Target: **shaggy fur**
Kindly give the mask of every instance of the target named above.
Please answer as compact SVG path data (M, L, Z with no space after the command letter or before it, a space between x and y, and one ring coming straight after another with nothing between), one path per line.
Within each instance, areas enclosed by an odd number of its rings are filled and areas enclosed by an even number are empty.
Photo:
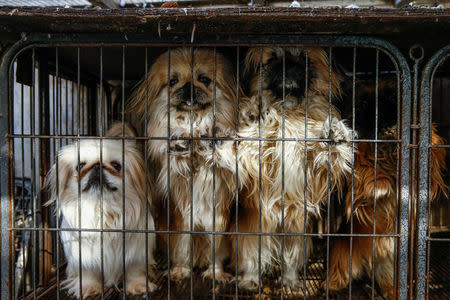
M374 212L374 197L376 197L375 234L395 234L395 220L398 212L397 197L398 193L397 182L398 147L396 143L379 143L377 149L376 195L375 191L375 143L358 143L358 151L355 155L353 189L353 211L352 207L352 199L351 178L347 182L347 193L345 197L345 213L347 222L340 231L350 233L350 218L353 213L353 234L374 234L373 224ZM374 239L375 245L375 256L372 255L372 248L373 238L354 236L352 243L352 278L357 279L366 274L370 277L375 267L375 279L384 297L388 299L394 299L394 255L395 251L394 238L388 237L378 237ZM334 290L341 290L349 285L350 258L350 238L340 238L335 240L330 256L329 267L329 289ZM397 139L397 120L396 116L397 98L395 94L395 84L387 82L381 82L380 86L379 121L379 139ZM374 108L375 98L374 85L361 86L357 99L363 103L357 103L356 112L356 130L366 138L374 138ZM435 199L440 191L446 194L447 188L443 180L443 173L446 153L445 148L431 148L431 173L430 200ZM432 127L432 145L445 144L444 140L437 133L436 126ZM349 105L351 110L351 101Z
M282 138L284 125L284 138L333 139L331 143L324 141L261 141L261 151L259 141L242 140L239 145L239 174L243 185L238 218L238 227L231 231L247 232L282 233L282 197L284 201L284 233L311 233L311 219L320 215L320 204L326 202L329 182L332 189L341 190L344 184L344 176L349 173L352 159L351 147L346 141L352 138L352 133L333 106L329 107L328 95L330 84L329 62L325 53L321 48L288 48L285 53L286 65L285 76L280 74L283 52L282 48L251 48L246 58L246 71L251 74L250 89L252 97L241 100L239 134L240 138ZM312 245L311 237L291 236L284 238L284 252L281 252L282 237L264 236L261 239L261 274L269 273L274 266L284 264L284 283L291 288L299 288L298 270L305 264L304 255L308 258ZM259 280L258 236L238 235L238 266L240 274L239 286L248 289L257 289ZM331 89L333 98L339 95L339 78L332 73ZM307 78L305 72L305 64L308 64L309 73ZM276 96L284 91L285 98ZM258 225L261 211L261 229ZM262 78L260 78L260 66L262 66ZM282 165L284 159L284 183ZM283 109L286 115L283 123ZM307 51L309 60L304 58ZM231 241L236 242L234 236Z
M130 110L148 118L147 131L149 136L164 138L163 140L148 140L147 155L161 166L156 186L157 197L162 200L160 215L158 219L159 227L164 230L224 231L228 229L230 207L234 198L233 192L236 188L232 172L219 166L222 158L211 149L220 148L222 143L212 144L210 140L200 141L189 137L202 138L223 135L233 135L236 119L236 83L230 63L220 54L207 49L178 48L170 51L170 76L168 72L169 53L162 54L153 64L148 74L133 95ZM202 276L212 278L213 272L217 281L227 281L231 275L223 271L223 261L229 254L227 240L221 235L215 236L215 265L212 264L212 237L205 235L193 235L193 256L194 266L209 266ZM190 234L170 234L170 259L171 265L170 276L172 280L180 280L190 276ZM163 249L167 249L168 236L164 235L163 240L165 244ZM170 224L167 223L167 209L170 215ZM215 226L212 218L215 210ZM192 229L190 222L192 213L193 219ZM168 136L175 139L168 142ZM168 160L168 149L171 153Z
M155 242L154 234L136 233L125 233L126 249L122 248L123 232L103 232L103 253L101 253L101 233L83 231L80 236L78 231L64 231L64 229L123 229L123 218L125 218L125 229L132 230L155 229L151 213L146 214L147 200L151 202L151 196L145 194L146 181L143 158L133 142L125 141L124 165L122 167L122 140L103 140L102 155L102 165L100 165L100 140L85 140L65 146L59 151L57 164L53 165L46 179L46 185L50 192L50 199L45 205L53 204L58 199L58 214L62 219L60 236L67 262L67 279L63 284L70 294L78 298L91 296L102 293L101 261L103 256L104 288L120 285L123 272L122 260L125 255L126 283L126 294L141 294L155 289L156 285L146 279L146 263L151 272L154 263L153 254ZM146 262L145 254L146 244L148 245L148 261ZM123 211L123 191L125 195L125 207ZM102 203L103 198L103 225L101 217ZM81 262L79 258L79 248L81 248ZM125 187L123 188L123 176L125 176ZM81 263L81 274L78 272ZM80 292L80 279L82 287ZM112 128L114 133L117 128Z

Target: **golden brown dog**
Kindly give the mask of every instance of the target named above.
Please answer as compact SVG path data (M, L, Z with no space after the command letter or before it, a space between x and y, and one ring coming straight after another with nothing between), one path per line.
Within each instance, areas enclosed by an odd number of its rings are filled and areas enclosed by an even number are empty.
M220 54L208 49L177 48L163 54L153 64L147 76L135 92L132 98L130 111L137 112L148 120L147 131L149 138L147 153L150 158L162 167L156 182L157 197L163 200L158 223L160 229L182 231L226 231L228 226L230 210L233 200L233 193L236 188L232 172L219 166L221 157L210 150L215 147L220 148L222 143L213 144L210 140L201 142L199 139L223 134L234 135L236 116L236 82L230 63ZM215 236L215 266L212 260L212 238L204 234L193 235L193 258L194 266L209 266L203 275L211 278L214 272L216 280L223 281L231 277L223 269L223 260L230 254L225 240L221 234ZM190 234L170 234L170 276L172 280L180 280L190 276ZM168 236L164 235L165 249L167 249ZM169 209L170 225L166 218ZM215 212L215 225L213 216Z

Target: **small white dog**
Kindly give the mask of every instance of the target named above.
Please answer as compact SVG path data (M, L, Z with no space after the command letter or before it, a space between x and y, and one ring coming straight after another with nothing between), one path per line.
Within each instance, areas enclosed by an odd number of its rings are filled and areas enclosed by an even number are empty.
M147 209L145 189L146 184L145 167L142 156L134 141L125 141L123 154L122 140L103 140L102 151L102 161L100 156L101 142L97 138L73 143L62 148L58 155L57 164L53 165L46 179L46 185L50 192L50 199L45 205L53 204L59 197L58 214L61 218L60 235L67 262L67 279L63 284L71 294L78 298L96 295L102 293L102 284L101 261L103 257L103 288L117 286L123 277L123 257L125 257L125 289L127 294L141 294L155 290L156 285L147 279L146 272L152 273L154 263L153 252L155 244L154 234L142 232L125 233L125 250L123 246L123 232L107 231L103 233L103 255L101 251L101 228L108 230L146 230L154 230L154 222L150 212L146 214ZM148 240L148 259L146 262L146 236ZM133 132L126 126L125 135ZM83 229L94 229L99 231L83 231ZM119 132L116 125L111 131ZM150 208L150 192L147 196ZM73 230L81 228L81 233ZM145 224L148 217L148 228ZM125 205L123 209L123 197Z

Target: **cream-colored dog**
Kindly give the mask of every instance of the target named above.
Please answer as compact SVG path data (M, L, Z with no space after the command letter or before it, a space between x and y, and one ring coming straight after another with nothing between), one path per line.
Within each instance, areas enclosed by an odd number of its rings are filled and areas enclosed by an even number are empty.
M118 286L123 278L123 257L125 257L126 294L140 294L156 289L155 284L147 280L146 272L151 273L154 264L153 253L155 242L154 233L125 233L126 248L122 248L124 233L107 231L101 235L100 229L113 230L154 230L154 222L147 205L146 200L151 201L151 197L145 193L146 180L143 157L137 149L135 141L125 141L123 153L121 140L104 139L101 144L100 139L86 139L63 147L58 154L57 162L51 169L46 178L46 184L50 192L50 199L45 205L58 201L58 214L61 218L60 235L67 262L67 280L63 283L70 293L79 299L102 293L102 280L101 265L103 259L103 288ZM116 124L109 135L120 132ZM133 133L127 125L124 134ZM103 253L101 253L101 239L103 239ZM98 231L83 231L83 229L93 229ZM145 253L148 249L148 261ZM148 218L148 229L145 225ZM81 233L73 229L81 229Z

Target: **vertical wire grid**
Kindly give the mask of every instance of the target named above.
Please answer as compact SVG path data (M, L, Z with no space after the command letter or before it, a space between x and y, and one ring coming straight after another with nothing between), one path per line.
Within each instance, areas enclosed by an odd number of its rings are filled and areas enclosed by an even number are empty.
M17 222L16 221L17 216L16 215L16 210L15 208L18 202L16 198L15 189L16 182L14 181L13 190L15 191L11 200L12 204L12 212L13 210L12 216L13 224L12 226L16 227ZM15 118L14 109L15 101L13 93L11 101L9 105L9 111L14 113L8 114L11 116L9 120L11 124L15 124ZM16 297L17 281L16 274L17 273L13 273L12 280L12 293L15 300ZM15 146L16 138L12 138L12 143L8 143L12 149L12 153L15 153ZM15 235L16 237L17 230L11 230L11 238L14 242L16 240ZM16 252L16 243L12 243L12 253L15 254ZM15 256L13 256L9 258L13 266L15 261ZM15 170L15 158L11 162L12 166L12 170ZM13 135L17 132L13 129L10 130ZM24 231L18 231L22 233L22 240ZM21 116L23 119L23 112L21 112ZM15 82L11 84L15 87ZM10 128L16 128L11 126ZM15 65L13 68L16 69ZM23 172L22 175L23 178ZM22 188L23 191L23 185ZM23 199L22 202L23 204Z
M427 205L425 213L427 233L423 236L426 238L426 269L425 292L425 296L429 297L430 278L429 274L431 269L431 245L432 241L430 240L431 236L431 218L426 218L431 212L431 202L429 198L430 192L429 190L431 186L431 170L428 170L427 187L427 192L426 194L428 198ZM433 74L430 80L429 99L429 104L428 102L429 110L428 123L429 132L428 130L427 153L427 160L429 168L431 168L430 157L432 149L432 113L433 95L432 90L433 92L434 74ZM450 57L448 54L446 58Z
M123 273L122 271L123 288L122 299L126 300L126 256L125 258L126 247L125 212L125 179L126 173L124 167L122 167L122 215L123 213L122 222L122 227L123 231L122 240L122 255ZM122 138L122 166L126 166L125 165L125 149L124 128L125 106L124 102L125 94L125 74L126 70L125 53L126 46L122 44L122 71L121 94L121 120L122 130L121 134Z
M149 292L149 258L148 254L149 250L149 245L148 241L149 235L149 210L150 212L148 194L149 190L148 181L149 176L148 171L148 158L146 154L144 155L145 181L145 200L146 204L145 211L146 218L145 223L145 230L146 228L145 237L145 253L146 275L146 295L148 298ZM147 127L148 117L148 77L147 79L148 71L148 49L149 48L145 47L145 56L144 60L145 66L144 65L145 73L145 102L144 125L145 123L144 130L144 136L148 138L148 131ZM148 140L146 138L144 141L144 149L147 149L148 144Z
M70 96L71 102L71 108L72 106L71 113L71 134L72 136L75 135L75 128L74 130L75 120L74 116L75 112L75 109L74 109L76 106L74 102L74 97L75 91L74 86L74 82L71 81L71 98ZM68 144L68 141L67 142Z
M411 195L410 199L409 208L410 215L409 216L409 234L410 238L409 249L409 262L410 266L414 265L415 250L416 238L415 234L416 222L416 205L418 205L416 202L417 197L415 180L416 176L416 163L417 151L414 147L411 150L411 161L413 162L410 166L411 178L412 178L410 191ZM418 92L418 77L419 61L413 58L410 52L410 58L414 60L413 73L413 80L412 103L412 117L411 124L417 124ZM415 145L419 144L418 143L417 138L417 130L411 130L411 143ZM412 287L414 278L413 273L413 267L410 267L408 272L410 274L409 283ZM408 292L411 299L412 297L414 288L410 288ZM411 51L414 48L410 48Z
M195 51L193 47L191 47L191 51L190 74L191 74L190 81L190 99L191 103L189 112L190 122L190 137L189 141L190 159L190 195L190 236L189 234L190 242L190 292L191 300L193 300L194 295L193 293L194 289L193 280L193 269L194 245L192 233L194 229L193 216L194 205L193 194L194 171L193 164L193 125L193 97L194 89L193 91L194 77L194 67Z
M58 96L59 102L58 100L59 110L59 133L60 135L64 134L62 132L63 125L62 127L63 114L63 110L62 97L63 81L64 82L61 76L59 77L58 86ZM61 137L58 141L61 146ZM59 60L58 63L59 65ZM55 154L56 156L56 153Z
M35 139L31 137L30 145L31 149L30 153L31 169L31 189L33 220L33 229L37 228L36 217L37 219L36 210L36 205L35 196L36 186L35 188L36 177L35 179L36 174L34 157L35 151ZM35 47L32 50L32 83L31 94L30 117L31 122L30 127L30 132L33 136L36 134L35 129L35 95L36 97L35 88L36 83L35 80L35 72L36 58ZM36 230L33 230L32 235L33 240L32 253L32 265L33 293L33 299L36 299L36 262L36 250L38 246L36 242Z
M303 246L303 290L307 291L306 278L307 271L306 267L306 263L307 255L306 256L307 248L307 239L306 235L307 221L307 204L308 200L307 189L308 182L307 178L308 161L307 163L308 158L307 154L308 148L308 142L307 144L308 136L308 125L307 127L308 119L308 88L309 80L308 82L309 72L309 54L307 49L305 52L305 110L304 129L305 133L304 152L304 205L303 234L302 238ZM306 300L306 292L303 294L304 300Z
M281 183L281 204L282 208L281 213L281 231L284 235L285 231L285 212L284 214L285 206L285 201L284 197L285 187L285 129L285 120L286 116L285 111L286 107L285 102L285 87L286 83L285 79L286 75L285 54L286 50L287 49L283 48L282 63L282 123L282 139L281 143L282 149L281 174L282 178ZM284 297L284 292L283 288L284 282L284 266L285 264L284 259L285 241L285 237L283 234L281 237L281 262L280 266L281 272L280 283L281 285L280 296L282 300Z
M327 198L327 221L326 254L326 299L329 299L329 264L330 242L330 229L331 215L331 145L332 141L328 141L328 175L327 186L328 184L327 191L328 189ZM333 73L332 66L332 47L329 47L329 84L328 107L328 119L330 127L329 128L328 138L330 139L332 134L331 130L332 118L332 71Z
M351 169L352 167L351 182L351 194L350 227L350 231L349 244L350 242L349 251L349 300L351 300L352 296L352 261L353 239L353 218L354 196L354 189L355 167L355 143L356 142L352 141L352 162ZM356 129L355 127L356 121L356 65L357 49L355 46L353 49L352 81L352 139L355 140L355 135Z
M238 223L239 207L238 205L239 201L239 163L238 159L239 153L238 154L239 148L239 143L236 139L235 144L236 153L235 151L235 178L236 182L235 199L235 231L239 233L239 221ZM240 47L238 44L237 48L236 69L236 94L237 102L236 121L235 125L236 135L237 136L239 129L239 121L240 89L240 67L239 69L240 61ZM238 262L238 236L236 233L235 239L235 263L236 261L235 268L235 298L238 299L238 295L239 291L238 286L238 273L239 269Z
M77 97L78 109L77 114L78 112L77 141L77 167L80 163L80 137L81 119L81 115L80 84L81 84L80 71L81 66L80 59L80 47L77 47ZM79 291L82 296L82 252L81 248L82 242L81 235L82 237L81 230L81 186L80 173L80 169L78 166L77 170L78 182L78 222L79 232L78 230L79 238L79 254L78 252L79 259L79 263L78 270L80 275L79 284Z
M372 296L371 294L372 299L375 299L375 244L376 236L375 238L376 232L376 208L377 200L376 196L377 180L377 174L378 144L379 143L375 142L374 165L374 195L373 218L373 226L372 249L372 272L371 276L372 284ZM376 141L378 138L378 109L379 101L378 103L379 73L379 51L380 50L376 49L376 61L375 84L376 85L375 92L375 135L374 137Z
M22 134L21 141L21 151L22 155L21 156L24 161L25 158L25 148L24 144L25 140L24 137L24 86L21 82L21 136ZM24 194L25 182L24 176L25 172L25 167L23 162L22 165L22 183L21 200L24 205L22 207L22 214L24 218L24 229L26 228L27 213L28 206L29 204L25 202ZM25 235L31 234L24 230L22 236L22 249L23 253L22 258L22 262L23 268L21 278L24 280L25 274L25 255L27 250L25 247ZM25 281L23 280L22 288L22 295L25 296L26 290Z
M396 73L397 89L397 137L401 136L400 126L401 122L401 100L400 75L397 69ZM400 183L399 181L400 167L400 145L398 142L396 145L397 160L396 169L396 183L397 191ZM398 228L399 206L400 208L399 201L400 201L399 197L399 193L397 192L395 197L396 197L395 201L396 205L395 217L394 226L394 234L398 234ZM394 266L397 266L398 262L398 258L397 256L399 251L398 244L398 238L394 238ZM397 291L398 285L397 279L398 275L394 267L393 273L394 287L394 291Z
M56 294L57 300L61 299L60 298L60 280L59 259L60 255L59 248L59 236L60 232L59 223L59 176L58 172L59 167L58 156L57 154L60 148L61 147L57 147L57 140L60 146L61 139L56 140L53 145L54 146L53 151L55 157L56 175L56 226L57 231L55 235L56 241L56 280L57 296ZM57 98L55 102L55 96L53 96L54 103L59 103L58 102L58 98L60 101L60 97L58 97L58 92L59 92L58 88L59 72L59 49L57 46L55 49L56 75L55 73L57 86L56 85L57 93ZM54 128L57 138L61 133L56 124L56 119L55 121ZM55 108L56 105L54 104L53 109L57 111ZM59 114L60 120L61 118L61 114ZM52 86L55 88L55 85Z
M65 119L65 131L64 131L66 135L69 135L69 120L68 122L69 102L68 100L69 96L69 91L68 93L69 87L69 81L67 80L65 80ZM67 139L65 139L65 143L67 144ZM70 83L70 87L72 90L72 86ZM62 146L61 144L60 146Z
M168 262L167 267L168 276L167 278L168 284L168 288L167 286L168 292L167 299L170 300L171 298L170 263L170 220L170 204L171 200L170 185L170 143L171 139L170 118L170 83L167 86L167 166L168 164L167 173L167 227L168 231L167 246L167 258ZM170 66L171 62L171 49L172 48L168 47L168 67L167 65L168 75L167 82L170 82L170 76L171 70Z
M99 119L100 133L99 131L100 137L100 173L100 224L101 228L100 235L100 251L101 283L101 290L102 288L101 299L103 300L105 287L104 280L104 231L103 233L104 225L104 201L103 192L104 194L103 185L103 138L104 134L103 121L102 123L103 117L103 63L103 47L99 47L100 73L99 83L100 101L100 121Z
M215 150L216 140L216 73L217 69L216 62L217 50L214 46L214 54L213 83L213 132L212 130L213 138L212 142L213 150L213 163L212 167L213 175L213 216L212 214L213 220L213 225L212 232L213 230L212 239L212 263L213 271L212 273L213 277L212 284L213 300L216 298L215 291L216 280L215 279L215 269L216 261L215 252L216 232L215 234L216 228L216 159L215 154L216 148ZM225 236L221 236L222 238Z
M258 155L259 173L258 177L259 199L259 221L258 219L259 233L263 232L262 231L262 184L261 180L262 172L262 163L261 159L262 143L262 124L261 120L262 116L262 87L263 65L262 61L263 57L263 49L261 46L260 50L259 71L259 94L258 101L259 99L258 109L259 113L258 118L258 129L259 137L258 144L259 142ZM259 299L261 299L262 281L261 258L261 251L262 243L261 238L262 240L261 233L258 237L258 291ZM266 237L270 239L270 236Z

